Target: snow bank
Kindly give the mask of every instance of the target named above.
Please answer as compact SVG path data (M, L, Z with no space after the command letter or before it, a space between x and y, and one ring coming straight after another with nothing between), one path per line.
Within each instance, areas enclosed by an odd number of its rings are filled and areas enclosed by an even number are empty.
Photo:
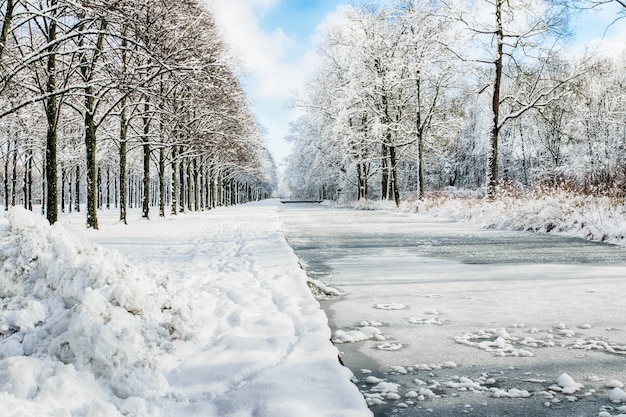
M0 232L0 259L2 263L0 274L0 400L18 415L59 415L54 409L64 409L76 416L96 415L91 411L96 410L108 416L121 415L118 409L135 408L125 402L133 397L145 397L164 392L167 386L164 376L155 370L157 358L168 350L171 341L183 336L185 319L177 305L176 294L165 277L149 276L127 265L120 255L83 240L60 226L52 227L41 217L22 209L14 208L7 214L8 224ZM116 400L115 406L108 404L110 391Z
M60 224L50 227L42 217L20 209L12 209L0 229L0 396L2 415L29 417L119 417L225 417L229 416L306 417L353 417L372 416L364 399L350 380L352 373L338 363L338 350L332 345L326 318L307 285L306 274L299 268L297 258L283 237L274 207L270 205L222 209L208 213L147 221L131 217L128 227L102 214L100 231L84 231L82 214L65 215ZM100 246L76 235L82 234L111 248Z

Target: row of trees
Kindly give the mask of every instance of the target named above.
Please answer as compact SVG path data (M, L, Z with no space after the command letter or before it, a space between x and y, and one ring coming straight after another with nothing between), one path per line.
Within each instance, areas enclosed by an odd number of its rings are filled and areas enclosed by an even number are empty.
M221 40L210 10L201 0L41 0L1 0L2 26L0 34L0 144L4 161L4 193L6 206L23 202L28 208L40 200L50 223L56 222L59 206L63 210L86 201L88 227L98 228L97 208L112 201L120 210L120 219L125 221L129 197L140 201L143 216L148 218L151 205L158 204L160 216L164 216L168 204L173 214L185 209L196 210L268 196L275 184L274 163L263 143L259 127L235 72L233 61Z
M626 55L607 58L566 54L571 11L557 2L538 0L505 0L464 2L463 10L446 1L398 0L390 4L366 3L344 9L342 24L327 28L320 36L319 50L322 63L296 103L302 114L292 126L290 136L294 150L287 165L286 185L291 193L300 197L336 198L342 193L351 198L377 198L393 200L398 204L403 196L424 196L425 189L449 186L484 188L488 198L495 199L499 183L507 182L526 187L564 184L587 190L602 188L625 193L626 180L626 117L624 111L626 103Z

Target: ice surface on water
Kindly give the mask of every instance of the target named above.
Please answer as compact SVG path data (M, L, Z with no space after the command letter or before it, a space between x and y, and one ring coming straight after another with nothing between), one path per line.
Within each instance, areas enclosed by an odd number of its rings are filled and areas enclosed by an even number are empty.
M332 285L347 294L339 300L326 304L335 330L348 331L365 319L385 323L380 328L386 339L385 345L369 338L357 343L356 350L378 364L372 369L377 378L400 385L397 392L399 399L389 399L384 391L374 390L367 383L360 387L371 405L399 407L393 415L418 415L419 410L442 416L450 415L450 407L459 407L457 411L467 413L479 407L483 415L497 416L500 407L516 409L518 403L507 403L510 399L525 400L525 415L540 415L545 407L563 408L563 415L569 415L565 405L576 402L577 411L587 410L596 415L620 396L602 381L626 379L622 362L626 344L622 315L626 281L626 251L610 246L586 242L578 239L478 229L462 223L448 223L419 215L403 215L383 212L299 208L280 212L288 238L310 272L332 275ZM442 367L447 362L458 364L455 368ZM585 379L584 388L577 385Z

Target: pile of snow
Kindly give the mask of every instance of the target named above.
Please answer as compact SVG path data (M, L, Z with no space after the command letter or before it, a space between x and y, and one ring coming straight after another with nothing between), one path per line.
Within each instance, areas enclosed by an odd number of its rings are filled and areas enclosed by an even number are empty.
M395 401L401 399L399 392L400 384L389 382L374 376L368 376L365 380L366 384L371 385L369 392L364 393L365 398L369 406L386 404L388 400Z
M377 309L390 311L407 309L408 308L406 305L398 303L379 303L374 305L374 308Z
M566 373L563 373L558 377L556 386L551 386L550 389L561 392L564 394L572 394L584 388L584 385L575 381L571 376Z
M497 356L524 357L531 357L535 354L528 350L515 347L514 344L519 342L519 339L510 335L505 328L497 329L482 330L475 333L466 333L460 336L454 337L457 343L477 348L485 351L494 353Z
M522 390L513 388L507 390L501 389L493 389L493 396L497 398L527 398L532 395L526 390Z
M116 253L80 239L61 226L52 227L41 217L16 207L7 214L8 226L3 226L0 235L0 363L1 399L4 409L20 414L24 410L40 415L53 414L54 405L71 410L79 415L90 415L89 409L103 408L108 416L120 415L118 411L110 410L102 404L109 388L118 399L120 410L141 410L147 407L141 399L162 392L168 386L164 376L156 370L156 360L169 351L173 340L185 338L187 317L182 297L172 288L166 277L148 275L131 267Z
M375 340L382 341L386 340L381 331L377 327L367 326L362 327L358 327L353 330L345 331L339 329L335 331L334 336L333 334L332 342L338 344L349 343L353 343L371 339Z
M101 231L84 231L85 235L119 250L115 251L92 243L70 231L74 218L66 215L59 224L50 227L42 217L20 209L10 211L0 227L0 399L3 415L26 417L154 417L315 416L372 416L364 399L350 380L352 373L338 363L338 351L331 343L327 319L308 287L306 277L282 234L273 203L268 206L229 208L171 219L139 220L121 226L112 213L108 221L101 221ZM76 216L76 230L84 230L84 218Z

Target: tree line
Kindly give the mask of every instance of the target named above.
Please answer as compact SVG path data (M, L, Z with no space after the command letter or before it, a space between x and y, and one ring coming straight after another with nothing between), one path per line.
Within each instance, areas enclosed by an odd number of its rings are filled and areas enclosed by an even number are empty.
M199 0L1 0L0 5L2 16L0 39L0 142L4 179L4 206L23 204L32 210L33 204L42 203L42 210L51 224L57 221L59 211L79 210L81 202L86 204L87 227L98 229L97 209L112 204L119 208L121 221L126 221L126 210L130 205L141 207L143 217L149 218L150 207L157 206L159 216L165 216L167 207L174 214L186 210L199 210L267 197L276 183L274 162L264 144L258 124L240 82L234 59L221 40L219 30L207 5Z
M626 192L626 70L625 49L610 56L591 52L571 54L571 18L578 12L570 6L589 9L611 0L592 2L556 2L540 0L477 0L466 2L399 0L388 2L365 2L343 8L340 24L326 27L319 35L319 67L294 102L301 115L292 125L289 137L294 149L286 167L285 186L293 196L311 198L384 199L400 203L401 198L423 198L427 189L435 190L449 186L482 189L487 199L495 199L502 186L520 189L562 186L581 192L605 192L623 196Z

